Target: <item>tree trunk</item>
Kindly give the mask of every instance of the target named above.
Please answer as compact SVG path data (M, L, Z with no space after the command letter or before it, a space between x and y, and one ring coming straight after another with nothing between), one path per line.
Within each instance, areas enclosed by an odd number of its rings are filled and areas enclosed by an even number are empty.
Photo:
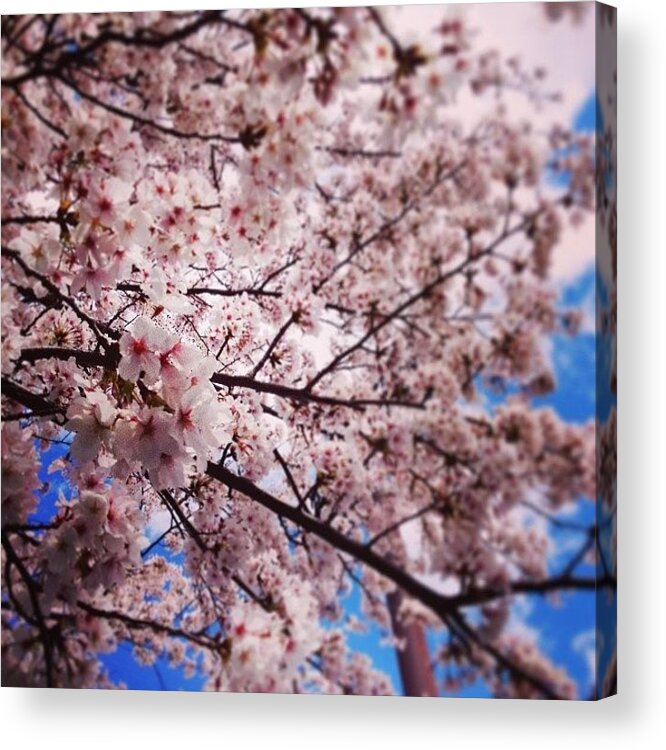
M438 695L437 685L433 672L424 629L421 625L415 623L407 624L403 623L399 617L399 611L402 600L402 594L398 589L388 595L388 601L394 635L403 642L404 648L396 648L404 695L415 697L430 697Z

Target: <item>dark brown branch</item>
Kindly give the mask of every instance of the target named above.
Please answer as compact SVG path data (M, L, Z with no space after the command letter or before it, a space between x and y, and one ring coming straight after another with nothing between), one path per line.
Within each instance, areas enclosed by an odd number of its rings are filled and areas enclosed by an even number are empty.
M304 501L288 465L281 455L277 447L273 452L281 467L298 502L298 506L302 509Z
M113 368L117 366L119 359L119 352L117 347L111 347L107 354L97 351L89 351L73 349L62 347L44 347L22 349L17 361L31 363L45 359L56 359L62 361L73 359L80 367L100 367Z
M278 331L272 340L264 353L252 370L249 375L251 378L255 378L264 365L270 358L273 352L292 324L296 322L297 317L297 313L292 313Z
M239 376L216 373L210 378L213 383L230 388L242 388L270 394L301 404L314 403L333 407L350 408L360 410L369 407L424 409L425 403L390 398L382 399L359 398L345 399L313 393L305 389L257 380L248 376ZM112 369L117 366L119 359L118 345L110 345L106 352L94 351L87 351L57 347L28 348L22 351L19 357L19 361L35 362L44 359L56 359L64 361L73 358L81 367L104 367Z
M109 344L101 332L102 324L92 318L82 311L74 301L69 296L65 294L46 276L36 271L26 264L17 250L2 245L1 250L2 256L8 258L17 264L27 276L35 279L41 282L44 287L56 298L69 307L81 320L87 324L95 335L100 345L104 348L108 348ZM105 332L112 338L119 337L107 329Z
M31 103L20 89L16 89L15 93L34 116L44 125L53 132L57 134L61 138L66 139L67 135L64 130L63 130L48 119L38 110L36 106Z
M535 688L543 695L547 698L553 700L562 700L565 696L560 696L555 690L542 679L538 678L528 671L507 657L492 644L485 640L468 624L463 616L457 613L452 616L452 618L467 637L476 643L478 647L485 651L492 656L496 663L502 668L511 673L513 677L523 680Z
M339 156L351 158L367 158L371 159L398 158L402 156L401 152L389 150L378 150L374 151L361 148L347 147L341 147L332 146L328 147L318 147L316 149Z
M79 87L72 79L61 74L57 77L62 83L81 97L117 116L131 121L138 125L151 128L164 134L185 140L197 140L205 142L215 142L242 143L242 138L238 136L228 136L220 134L206 134L195 132L186 132L160 124L155 120L144 117L102 100Z
M359 239L354 242L347 255L335 265L326 277L313 286L313 291L317 293L332 279L339 270L351 262L361 252L385 235L390 230L397 225L412 211L417 208L421 200L431 195L440 185L449 180L454 179L467 164L467 160L463 160L449 170L438 169L434 179L423 192L407 203L396 215L382 223L380 227L364 239Z
M316 394L305 388L298 388L256 380L247 376L235 376L216 373L211 378L212 382L232 388L237 387L268 393L299 403L316 403L328 406L361 409L372 406L385 407L396 407L416 409L425 409L425 404L421 402L414 402L397 399L374 399L358 398L346 399Z
M60 414L64 414L64 409L48 400L46 397L36 394L28 390L11 380L6 376L2 376L1 382L2 388L2 396L6 397L19 404L31 409L33 415L44 416L48 416Z
M426 298L439 286L454 277L464 272L468 267L493 253L496 248L510 237L523 231L534 222L535 215L531 215L518 223L513 227L504 231L484 249L469 255L450 270L438 274L435 279L411 295L374 325L359 339L336 356L307 383L306 390L313 388L321 379L335 370L340 363L350 355L364 346L368 340L374 336L396 318L419 301Z
M160 49L172 44L184 41L205 27L220 24L254 35L252 29L240 22L224 17L225 11L204 11L197 15L195 20L167 34L159 34L150 29L138 28L131 36L109 28L85 44L72 44L74 40L67 38L59 42L57 47L64 49L56 59L45 65L45 55L55 49L54 45L45 45L32 56L33 65L31 69L19 75L3 79L3 85L16 89L24 83L44 77L57 77L65 70L91 64L94 53L111 44L117 44L130 47Z
M374 552L363 543L355 541L333 527L274 497L245 478L235 474L219 464L208 463L207 474L233 490L237 491L276 514L287 519L307 532L312 533L338 550L346 553L366 564L438 613L446 606L446 599L423 584L399 567Z
M461 594L449 598L450 604L456 608L474 606L505 597L521 594L534 594L545 595L557 591L592 591L604 588L615 590L617 583L615 579L607 576L597 577L581 577L569 575L561 575L545 579L532 581L527 580L512 582L506 589L486 588L472 588Z
M403 525L419 518L436 508L438 504L437 502L432 502L427 505L393 523L378 533L367 542L367 547L372 547L383 538L402 527Z
M249 287L238 289L221 289L209 287L191 287L185 292L189 295L209 295L231 297L240 296L246 293L248 296L280 298L283 293L273 290L267 290L259 288Z
M32 215L23 215L21 216L10 216L2 217L1 221L3 225L9 225L13 224L18 225L24 225L38 223L52 223L61 224L61 219L56 216Z
M249 287L238 289L226 289L211 287L195 286L187 289L186 294L191 296L202 295L207 295L229 297L234 297L246 294L249 296L281 298L282 294L280 291L268 290L261 287ZM128 282L120 282L115 288L120 291L143 294L142 288L138 283Z
M53 658L53 634L47 625L39 603L37 586L23 562L14 549L4 528L1 535L3 547L7 556L7 560L17 569L26 586L41 639L44 653L47 687L53 687L54 681L53 671L54 667Z
M201 636L151 620L138 618L117 611L101 609L86 602L79 600L77 604L79 608L96 617L119 622L123 624L130 629L150 629L157 633L185 639L201 647L218 652L221 645L212 639Z

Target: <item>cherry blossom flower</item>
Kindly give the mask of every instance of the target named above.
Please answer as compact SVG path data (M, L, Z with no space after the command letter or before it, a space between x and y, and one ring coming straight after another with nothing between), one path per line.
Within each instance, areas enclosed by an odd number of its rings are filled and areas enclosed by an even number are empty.
M142 376L147 384L151 384L156 381L159 376L160 368L159 352L165 340L165 333L148 319L140 316L135 322L130 330L126 331L121 338L119 343L121 358L118 370L120 376L127 380L135 382Z
M93 391L73 401L67 413L68 420L66 428L76 433L71 449L72 455L77 461L84 463L94 460L97 456L101 447L109 447L112 435L112 427L116 417L116 411L112 402L104 392Z

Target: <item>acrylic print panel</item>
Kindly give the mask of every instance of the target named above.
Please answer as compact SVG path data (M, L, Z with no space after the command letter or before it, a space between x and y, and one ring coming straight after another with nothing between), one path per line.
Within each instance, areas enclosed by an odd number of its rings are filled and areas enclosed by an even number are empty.
M590 699L615 692L615 33L615 10L596 3L516 4L202 11L4 16L2 26L2 680L4 686Z

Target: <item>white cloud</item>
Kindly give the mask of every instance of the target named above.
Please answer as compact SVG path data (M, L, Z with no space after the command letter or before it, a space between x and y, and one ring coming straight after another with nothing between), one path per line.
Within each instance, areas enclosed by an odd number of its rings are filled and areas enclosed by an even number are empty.
M166 509L159 509L151 515L150 521L146 526L143 533L147 540L151 543L157 539L169 529L171 521L171 515Z
M591 683L594 683L596 676L596 633L594 629L588 629L577 634L572 640L572 646L573 650L584 658L588 668L588 677Z

